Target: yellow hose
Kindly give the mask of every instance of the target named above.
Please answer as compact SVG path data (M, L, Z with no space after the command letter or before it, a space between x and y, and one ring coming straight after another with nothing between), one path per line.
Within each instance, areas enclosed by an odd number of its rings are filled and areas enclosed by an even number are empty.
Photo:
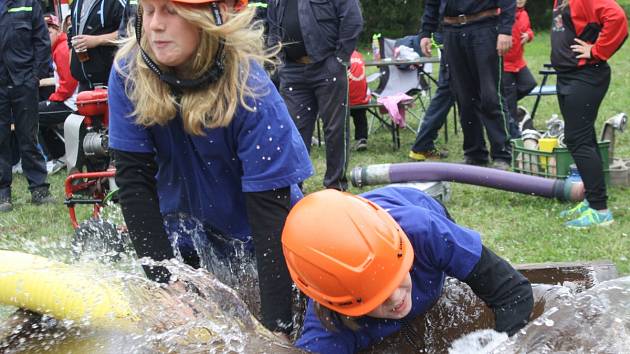
M95 269L84 269L30 254L18 252L0 250L0 304L15 306L39 313L46 314L58 319L66 319L81 323L87 320L91 327L102 328L133 328L139 319L132 309L123 287L120 282L110 278L106 278Z

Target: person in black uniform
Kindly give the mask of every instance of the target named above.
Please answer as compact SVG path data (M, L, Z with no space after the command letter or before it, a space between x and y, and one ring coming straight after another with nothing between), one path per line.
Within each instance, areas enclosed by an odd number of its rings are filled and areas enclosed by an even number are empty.
M55 202L50 194L44 157L37 147L38 121L38 95L39 79L47 77L50 69L51 58L50 39L39 2L35 0L8 0L0 2L0 211L12 211L11 194L12 175L11 132L11 120L14 119L16 137L22 161L22 167L28 181L33 203L38 204Z
M489 161L484 136L484 126L490 143L490 154L495 168L508 169L511 161L511 152L507 127L509 115L505 101L501 94L502 55L508 51L512 44L512 28L515 16L516 0L426 0L421 31L421 49L426 56L431 56L431 34L435 32L442 22L445 53L451 76L451 84L461 111L461 121L464 137L463 143L465 163L485 166Z
M349 61L363 27L363 20L358 0L328 0L315 2L292 0L273 0L268 3L267 22L269 27L268 44L271 48L280 42L284 42L284 50L278 54L283 63L279 70L280 91L308 150L310 148L315 124L318 116L323 120L326 151L326 170L323 183L326 188L346 190L348 186L346 175L349 145L348 104L347 106L348 86L346 65Z
M97 86L107 84L116 49L115 42L118 37L118 32L123 15L125 2L121 0L76 0L71 6L72 24L68 37L71 42L71 71L73 76L79 83L79 92L93 89ZM80 58L78 54L87 50L87 56L83 55Z
M598 148L594 124L597 118L599 107L609 87L611 76L611 71L607 61L624 43L628 35L628 23L623 9L613 0L555 0L551 36L551 63L557 72L557 83L558 101L565 124L564 129L564 140L576 164L584 183L586 199L574 207L561 213L561 217L572 219L564 225L573 228L587 228L593 226L605 226L613 223L613 216L607 205L607 193L601 157Z

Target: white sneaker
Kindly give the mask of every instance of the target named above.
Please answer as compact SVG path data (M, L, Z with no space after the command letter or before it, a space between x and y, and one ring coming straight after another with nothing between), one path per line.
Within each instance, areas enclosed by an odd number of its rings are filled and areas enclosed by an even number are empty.
M47 170L49 175L55 174L65 167L65 162L64 162L60 159L55 159L55 160L47 162Z
M22 174L23 172L21 163L21 159L18 163L12 166L12 173L17 173Z

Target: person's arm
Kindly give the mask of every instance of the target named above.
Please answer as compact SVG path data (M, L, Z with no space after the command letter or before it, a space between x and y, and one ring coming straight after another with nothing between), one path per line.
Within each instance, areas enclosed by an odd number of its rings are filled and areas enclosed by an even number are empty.
M352 52L355 50L359 35L360 35L363 29L363 19L358 0L338 0L334 3L337 10L337 16L339 20L339 33L335 55L344 62L349 62Z
M463 281L470 286L474 293L482 299L493 311L495 315L495 330L499 332L506 332L510 337L527 324L533 307L533 295L531 285L527 279L506 261L482 245L482 252L479 260L471 272Z
M118 38L118 31L114 31L109 33L98 35L91 35L83 34L74 36L74 50L80 51L82 48L89 49L101 46L115 46Z
M437 30L440 20L440 0L425 0L424 12L421 20L420 39L426 38L430 39L433 33Z
M281 240L281 233L290 208L291 197L289 187L266 191L245 193L247 213L253 240L259 277L259 284L261 295L262 324L272 331L289 333L291 329L292 318L291 307L292 300L291 280L282 251Z
M281 42L281 37L282 30L281 25L278 18L279 5L278 1L273 0L268 2L268 6L265 20L268 33L266 41L267 48L271 48L277 45Z
M498 5L500 9L498 28L498 33L501 34L507 35L511 37L512 33L512 28L515 20L516 4L516 0L498 0Z
M531 27L531 23L527 11L523 11L524 21L526 25L526 32L528 36L528 38L527 42L531 42L534 38L534 33Z
M174 258L174 252L164 229L162 216L160 212L155 178L157 167L153 153L142 153L113 150L116 172L115 182L119 187L119 198L122 211L133 245L138 257L148 257L158 261ZM164 267L153 267L145 266L144 269L149 279L160 282L168 282L170 274Z
M76 79L72 76L70 68L70 56L68 47L63 43L58 46L59 49L55 52L54 58L59 81L56 90L49 97L49 101L63 102L72 96L76 90L78 83Z
M609 59L622 45L628 37L628 25L626 15L621 7L614 0L605 0L592 2L592 6L602 28L596 41L591 49L590 56L605 61Z
M34 53L34 73L37 79L46 78L49 74L51 59L51 48L50 37L45 23L40 5L38 1L33 1L32 4L32 41Z
M513 335L526 324L533 306L532 290L529 281L502 259L483 246L479 234L473 230L461 226L450 220L440 213L430 212L425 209L420 208L411 214L416 230L410 233L410 238L416 235L412 244L421 249L415 254L424 254L427 259L420 259L421 263L426 261L433 267L468 284L476 295L480 297L494 312L496 322L495 330Z

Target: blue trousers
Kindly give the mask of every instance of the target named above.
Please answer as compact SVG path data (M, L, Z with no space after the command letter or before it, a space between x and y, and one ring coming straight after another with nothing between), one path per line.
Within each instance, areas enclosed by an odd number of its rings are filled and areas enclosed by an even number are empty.
M412 151L417 152L425 152L435 149L434 142L437 138L439 131L446 121L448 113L455 102L455 99L451 91L449 84L449 76L448 65L444 56L441 56L437 89L427 109L415 141L412 147Z
M30 191L49 188L47 181L47 172L43 155L37 147L38 141L38 82L34 82L16 86L10 85L0 86L0 199L9 199L11 195L12 173L12 164L11 133L10 126L13 120L24 173L28 181Z

